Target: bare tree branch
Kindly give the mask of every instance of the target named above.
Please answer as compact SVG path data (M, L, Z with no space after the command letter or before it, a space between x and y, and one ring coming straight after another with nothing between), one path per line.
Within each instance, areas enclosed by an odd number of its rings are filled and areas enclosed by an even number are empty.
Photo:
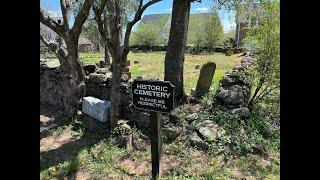
M46 39L40 34L40 40L52 51L56 54L57 54L57 51L59 47L57 43L51 42L50 41Z
M134 19L127 24L127 26L125 34L124 43L124 50L123 57L125 57L129 52L129 40L131 32L133 27L137 22L141 20L141 17L143 13L146 9L147 8L153 4L154 4L163 0L152 0L147 3L146 4L142 6L143 2L143 0L140 0L139 6L137 12L135 14Z
M101 4L100 3L99 7L93 3L92 2L92 7L95 14L95 16L100 17L101 20L101 16L105 7L106 3L107 0L100 0Z
M119 41L120 20L120 8L119 8L117 0L114 2L107 0L106 3L106 9L108 13L104 13L104 18L103 22L105 38L109 50L113 57L117 56L116 55L117 50ZM118 21L119 19L119 23Z
M128 23L133 25L134 25L134 24L140 20L141 20L141 16L146 9L147 8L153 4L157 3L158 2L163 1L161 0L152 0L147 3L141 7L143 0L140 0L140 3L138 11L135 14L135 15L134 19L130 22Z
M106 39L106 35L103 21L101 17L101 16L106 5L106 0L101 0L101 2L100 7L98 7L92 3L92 9L93 7L95 21L96 21L98 25L98 29L101 35L103 41L105 42L107 41Z
M74 24L72 28L72 32L73 32L76 39L78 39L79 36L82 30L82 26L86 20L89 14L89 11L91 7L92 1L93 0L85 0L85 1L82 7L76 17L75 20Z
M65 29L63 25L61 25L44 13L44 11L40 10L40 22L42 23L51 29L55 32L62 37L66 36L65 35Z
M254 103L259 101L260 100L268 94L274 90L280 87L278 86L274 86L276 87L270 88L266 93L265 91L260 94L254 101Z
M66 0L60 0L60 5L63 18L63 23L66 29L69 29L69 19L72 11L72 7L70 3L71 2L69 2Z
M40 34L40 39L50 50L56 54L61 64L61 59L65 59L67 55L66 55L67 53L63 50L59 44L48 40Z

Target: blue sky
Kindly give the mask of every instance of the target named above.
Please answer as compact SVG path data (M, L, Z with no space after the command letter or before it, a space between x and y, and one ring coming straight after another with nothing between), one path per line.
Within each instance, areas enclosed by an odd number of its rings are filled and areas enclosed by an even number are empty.
M172 0L164 0L162 1L157 3L153 5L152 5L146 9L143 15L150 14L171 13L172 9ZM224 32L226 32L230 30L235 28L235 24L234 19L235 13L224 10L219 10L219 15L222 22L224 28ZM60 1L58 0L40 0L40 4L41 8L51 13L52 14L57 15L61 14L60 5ZM191 13L199 13L208 12L213 6L214 1L212 0L202 0L202 2L201 3L197 2L193 2L191 5Z

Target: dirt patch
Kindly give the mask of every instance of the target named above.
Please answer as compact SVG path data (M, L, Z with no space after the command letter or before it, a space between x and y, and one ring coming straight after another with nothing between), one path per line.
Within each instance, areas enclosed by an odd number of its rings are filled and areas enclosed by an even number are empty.
M183 106L182 104L179 108L180 111L186 114L190 114L195 113L201 112L200 111L203 107L203 105L199 104L184 104Z
M84 169L85 170L79 170L75 173L71 175L70 179L81 180L87 180L92 179L90 173Z
M179 167L181 164L181 160L178 156L172 155L168 155L164 154L163 156L162 165L162 172L163 174L167 174L174 171L174 169L179 168Z
M58 148L64 144L69 143L76 140L76 138L73 138L72 134L72 130L70 126L67 128L57 132L54 132L52 135L45 138L42 138L40 141L40 153L46 151L53 149L57 149Z
M68 143L75 140L72 135L72 130L70 126L65 128L57 128L60 124L61 126L62 120L58 117L61 117L61 111L59 107L45 104L41 104L40 109L40 153L53 149L56 149L63 145L63 144Z
M139 161L134 161L130 159L126 159L120 163L119 166L122 169L129 175L132 176L149 176L151 173L151 162L143 160L144 161L138 160Z

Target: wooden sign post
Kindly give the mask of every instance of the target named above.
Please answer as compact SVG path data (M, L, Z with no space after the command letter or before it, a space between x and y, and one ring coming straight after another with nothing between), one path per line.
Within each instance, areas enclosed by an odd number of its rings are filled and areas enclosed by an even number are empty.
M161 116L159 112L150 112L150 116L151 136L151 146L152 166L152 178L155 179L156 179L159 174L160 176L161 171L161 167L162 147L162 143L161 138L162 136L161 119L160 115Z
M168 81L145 80L139 79L135 79L132 84L132 95L133 93L132 100L133 104L136 108L141 109L149 110L150 114L150 119L151 137L150 135L151 142L152 164L152 179L156 179L161 173L161 166L162 146L162 142L161 138L162 134L161 123L161 112L165 113L169 113L170 111L174 109L174 86Z

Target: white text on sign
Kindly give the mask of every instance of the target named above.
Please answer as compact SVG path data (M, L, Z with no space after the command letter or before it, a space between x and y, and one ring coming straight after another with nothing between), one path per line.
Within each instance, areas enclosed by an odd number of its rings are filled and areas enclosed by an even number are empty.
M140 95L144 95L154 97L165 98L169 98L169 97L171 93L168 93L168 87L164 86L149 85L141 84L137 84L137 89L134 90L134 93Z

